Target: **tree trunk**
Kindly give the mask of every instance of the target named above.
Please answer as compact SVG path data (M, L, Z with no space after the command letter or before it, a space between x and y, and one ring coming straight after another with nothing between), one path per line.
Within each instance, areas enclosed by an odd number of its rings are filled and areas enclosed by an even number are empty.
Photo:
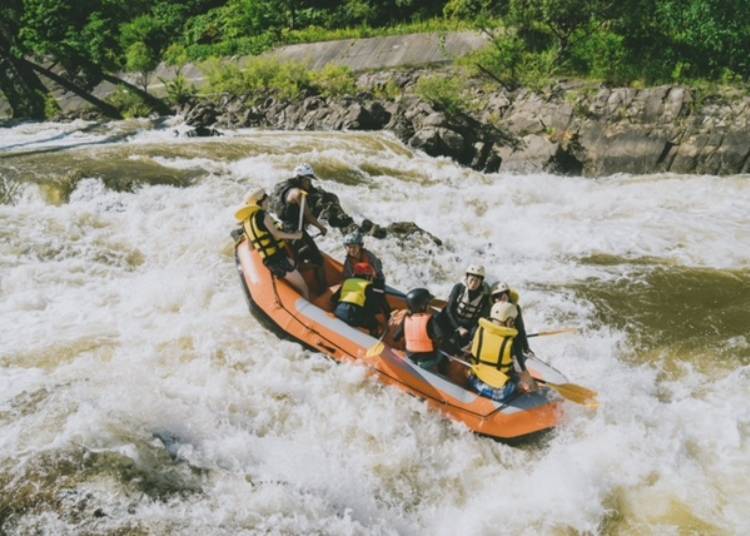
M100 110L105 116L115 119L123 118L117 108L106 102L96 97L81 87L47 68L28 61L29 60L23 60L32 68L60 86L90 103Z
M113 84L122 86L137 94L154 110L163 115L170 115L172 112L168 105L162 100L154 96L135 85L114 75L107 73L102 73L102 78L107 81Z
M12 118L45 119L45 98L47 90L38 77L29 67L22 62L0 50L0 89L8 101L12 111Z

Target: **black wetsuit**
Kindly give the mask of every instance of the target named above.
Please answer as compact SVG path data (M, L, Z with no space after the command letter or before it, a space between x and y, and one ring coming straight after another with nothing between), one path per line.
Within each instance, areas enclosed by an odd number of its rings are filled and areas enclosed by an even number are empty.
M300 207L299 205L287 202L287 196L290 190L294 188L300 188L301 182L296 178L292 178L275 185L272 197L272 207L281 221L283 230L287 232L295 232L299 230ZM302 239L290 242L296 253L298 261L307 261L314 265L319 266L323 266L323 258L317 246L303 226L303 234ZM315 189L311 189L310 195L313 195Z

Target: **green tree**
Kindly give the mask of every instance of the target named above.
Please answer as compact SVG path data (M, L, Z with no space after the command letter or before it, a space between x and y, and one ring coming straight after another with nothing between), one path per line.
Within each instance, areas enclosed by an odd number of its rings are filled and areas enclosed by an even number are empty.
M129 46L126 53L126 65L129 71L135 71L139 73L140 82L144 92L148 92L148 86L150 78L152 72L158 64L158 58L150 47L147 46L144 42L138 41Z

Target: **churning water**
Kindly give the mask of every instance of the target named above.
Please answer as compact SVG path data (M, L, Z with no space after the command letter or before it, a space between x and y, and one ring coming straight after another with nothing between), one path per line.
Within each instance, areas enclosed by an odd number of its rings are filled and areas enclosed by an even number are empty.
M0 533L19 534L738 534L750 532L750 178L661 175L590 178L476 173L411 151L388 134L235 131L208 141L176 136L180 126L125 122L22 125L0 130L0 350ZM355 220L412 221L445 241L439 248L427 240L368 239L368 246L382 256L390 284L403 289L425 285L438 295L446 294L468 262L482 262L493 276L520 289L529 331L577 326L581 333L532 340L535 352L578 383L598 390L602 406L595 412L568 404L560 428L538 441L515 448L478 437L402 393L369 379L363 366L338 365L268 333L248 313L235 268L229 232L244 192L262 185L269 188L304 160L316 167L322 188L336 193ZM318 242L324 250L342 256L341 234L334 230Z

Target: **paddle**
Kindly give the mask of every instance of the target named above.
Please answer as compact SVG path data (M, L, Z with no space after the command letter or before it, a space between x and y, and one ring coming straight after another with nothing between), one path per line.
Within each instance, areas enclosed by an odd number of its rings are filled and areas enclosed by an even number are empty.
M388 333L388 329L386 328L383 333L375 344L368 349L365 354L366 358L371 358L382 353L385 347L384 342L383 342Z
M303 231L304 217L305 210L306 200L308 193L304 190L300 190L300 194L302 195L302 199L300 205L300 214L299 218L298 231L301 232Z
M536 380L553 389L564 398L578 404L580 404L590 408L595 408L599 405L596 399L598 395L597 392L582 386L576 384L568 383L558 384L546 382L543 380Z
M563 329L548 331L544 331L535 333L527 334L527 338L544 336L548 336L569 333L574 333L578 331L578 328L561 328Z
M570 383L557 384L540 380L535 380L553 389L564 398L578 404L586 405L586 407L595 408L599 406L596 400L598 393L582 386ZM482 368L482 381L493 388L498 388L503 386L507 381L508 377L500 371L484 364ZM470 368L475 373L480 364L472 364L466 361L441 350L440 352L448 358L464 365Z
M472 364L464 360L440 350L440 352L449 359L465 365L477 375L477 370L482 370L482 381L494 388L502 387L508 381L508 376L497 369L486 365L476 364Z

